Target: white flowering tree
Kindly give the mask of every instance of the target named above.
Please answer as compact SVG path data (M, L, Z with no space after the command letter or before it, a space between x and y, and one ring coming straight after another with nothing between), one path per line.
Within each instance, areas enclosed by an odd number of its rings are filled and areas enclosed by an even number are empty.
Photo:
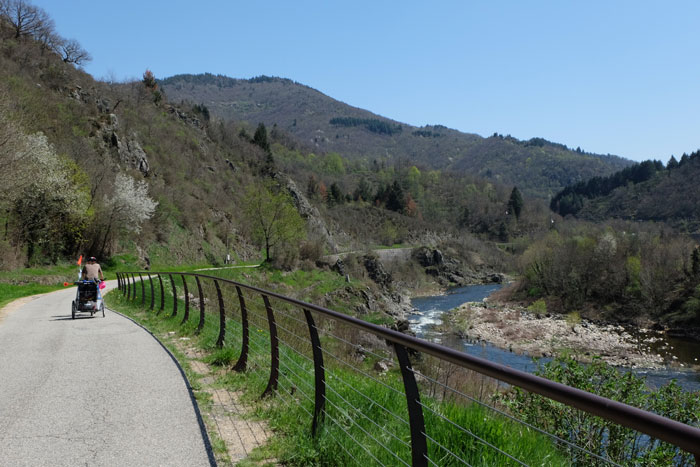
M86 188L75 182L80 171L74 163L57 155L45 136L41 133L30 135L19 134L13 144L6 146L10 153L0 179L7 204L9 220L15 243L27 246L27 262L32 263L36 254L40 253L54 262L62 255L76 248L81 239L81 235L87 220L88 197Z
M104 202L107 217L104 229L101 251L106 252L111 241L116 233L132 234L139 233L144 222L153 216L158 203L148 196L148 186L144 180L138 181L126 174L118 173L115 179L113 195Z

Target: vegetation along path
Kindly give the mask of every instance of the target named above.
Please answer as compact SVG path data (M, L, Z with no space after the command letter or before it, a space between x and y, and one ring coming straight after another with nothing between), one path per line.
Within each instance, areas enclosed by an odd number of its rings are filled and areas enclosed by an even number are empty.
M0 323L0 462L4 465L105 466L117 465L126 466L160 465L177 466L206 466L215 464L207 435L183 373L165 349L146 331L127 319L108 310L104 318L99 314L71 319L71 302L75 295L75 287L37 297L10 309ZM115 286L117 281L111 281L106 290Z

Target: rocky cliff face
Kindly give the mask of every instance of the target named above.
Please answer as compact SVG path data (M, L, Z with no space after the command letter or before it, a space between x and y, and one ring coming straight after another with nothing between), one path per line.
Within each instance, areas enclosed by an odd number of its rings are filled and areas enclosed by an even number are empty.
M318 210L310 203L301 190L299 190L295 182L289 178L285 176L284 184L296 208L300 214L306 221L310 231L311 236L323 239L331 252L337 252L338 246L335 236L330 230L321 216Z

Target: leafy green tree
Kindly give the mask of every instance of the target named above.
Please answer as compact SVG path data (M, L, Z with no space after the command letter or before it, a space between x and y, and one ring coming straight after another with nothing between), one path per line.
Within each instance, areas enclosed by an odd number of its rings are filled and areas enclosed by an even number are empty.
M305 223L294 206L291 197L271 181L250 185L243 202L243 213L252 232L253 240L265 248L265 262L271 261L274 248L283 244L302 240L305 236Z
M517 187L514 187L511 193L508 203L508 208L509 212L511 212L515 215L516 219L519 219L524 204L522 196Z
M696 246L693 251L692 255L691 256L691 271L693 276L696 277L700 274L700 247Z
M343 160L341 156L337 153L330 153L322 159L322 170L328 174L337 175L341 175L345 173L345 168Z

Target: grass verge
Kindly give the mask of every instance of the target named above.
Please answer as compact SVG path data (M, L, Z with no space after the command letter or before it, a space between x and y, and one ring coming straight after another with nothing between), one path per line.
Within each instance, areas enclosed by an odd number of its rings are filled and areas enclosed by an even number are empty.
M0 308L2 308L9 303L19 298L49 292L63 288L63 285L47 285L35 284L17 285L2 283L0 283Z
M257 465L275 462L291 465L411 464L410 437L402 379L396 365L381 373L374 372L375 358L353 359L356 368L348 368L341 357L337 363L330 358L334 352L347 360L354 358L341 352L342 347L328 335L322 337L322 346L327 353L324 362L327 383L325 416L315 437L311 435L314 394L313 362L302 349L304 343L295 346L291 338L292 321L283 321L285 331L280 336L280 374L278 388L268 397L260 399L269 379L270 339L263 313L251 303L250 351L246 372L229 371L239 356L241 328L237 319L227 319L224 347L216 348L216 341L219 333L218 315L206 312L202 333L195 334L199 314L191 304L189 320L183 321L184 299L177 300L178 316L172 316L173 303L172 290L165 292L164 312L159 313L143 310L141 297L128 301L118 290L107 295L107 305L138 321L159 337L171 336L182 339L202 353L201 361L221 369L205 381L190 370L192 360L181 352L173 351L190 377L219 459L223 465L232 462L225 445L217 436L212 423L211 398L204 385L211 390L222 388L240 395L240 403L246 407L246 418L266 420L274 434L265 445L252 450L241 465ZM492 444L528 464L545 465L569 465L570 461L545 438L534 432L489 412L477 405L444 401L421 395L424 406L430 458L439 465L458 465L457 456L474 466L515 465L512 460L487 445ZM150 287L145 287L144 304L150 304ZM455 424L468 428L468 432L455 428ZM280 307L278 317L286 314ZM160 293L156 288L156 304ZM169 348L174 342L165 340ZM231 307L233 300L226 299Z

